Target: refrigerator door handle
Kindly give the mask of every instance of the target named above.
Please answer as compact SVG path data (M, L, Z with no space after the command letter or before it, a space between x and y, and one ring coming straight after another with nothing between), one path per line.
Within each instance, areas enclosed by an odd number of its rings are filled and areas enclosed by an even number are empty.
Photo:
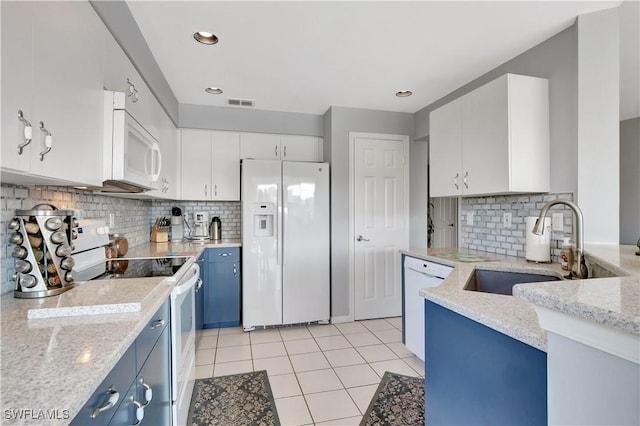
M277 247L277 265L283 265L283 215L284 213L283 204L282 181L277 186L277 228L275 231L276 241L278 242Z

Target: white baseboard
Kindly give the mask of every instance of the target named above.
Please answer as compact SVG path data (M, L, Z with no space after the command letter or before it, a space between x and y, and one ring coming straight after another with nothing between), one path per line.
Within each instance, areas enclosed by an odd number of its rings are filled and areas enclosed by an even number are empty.
M331 317L331 323L334 324L351 322L355 321L353 315L348 315L344 316L335 316Z

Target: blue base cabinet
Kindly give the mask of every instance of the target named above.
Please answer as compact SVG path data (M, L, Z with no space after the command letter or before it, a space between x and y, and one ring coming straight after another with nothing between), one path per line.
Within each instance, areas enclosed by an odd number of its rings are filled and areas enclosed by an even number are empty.
M429 301L425 301L425 419L427 425L511 425L547 425L547 360L546 353Z
M206 252L207 261L204 265L206 271L203 275L203 286L201 290L203 302L203 323L202 328L217 328L239 326L240 322L241 293L240 250L237 246L229 248L209 248Z
M135 424L139 416L143 418L143 424L152 425L170 425L172 410L171 379L170 303L168 299L156 313L99 387L85 404L70 424L74 426L101 425L123 426Z

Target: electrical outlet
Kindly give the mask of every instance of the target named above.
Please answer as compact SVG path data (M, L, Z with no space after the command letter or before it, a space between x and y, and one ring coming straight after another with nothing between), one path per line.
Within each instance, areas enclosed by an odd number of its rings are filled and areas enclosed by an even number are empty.
M110 228L114 228L115 226L115 215L114 213L110 213L109 216L109 226Z
M552 230L555 231L563 231L564 229L564 217L563 213L553 213L552 216Z
M474 212L472 211L468 211L466 215L466 219L467 225L472 226L474 222Z
M512 213L510 212L504 212L503 215L503 226L505 229L510 228L511 228L512 224Z

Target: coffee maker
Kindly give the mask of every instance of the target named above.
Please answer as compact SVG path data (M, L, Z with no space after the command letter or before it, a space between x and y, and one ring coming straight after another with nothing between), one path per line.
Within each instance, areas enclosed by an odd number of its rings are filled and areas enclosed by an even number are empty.
M183 240L184 236L184 220L181 209L178 207L172 207L171 226L171 242L179 242Z
M194 224L194 232L193 239L202 241L205 240L209 240L209 212L193 212Z

